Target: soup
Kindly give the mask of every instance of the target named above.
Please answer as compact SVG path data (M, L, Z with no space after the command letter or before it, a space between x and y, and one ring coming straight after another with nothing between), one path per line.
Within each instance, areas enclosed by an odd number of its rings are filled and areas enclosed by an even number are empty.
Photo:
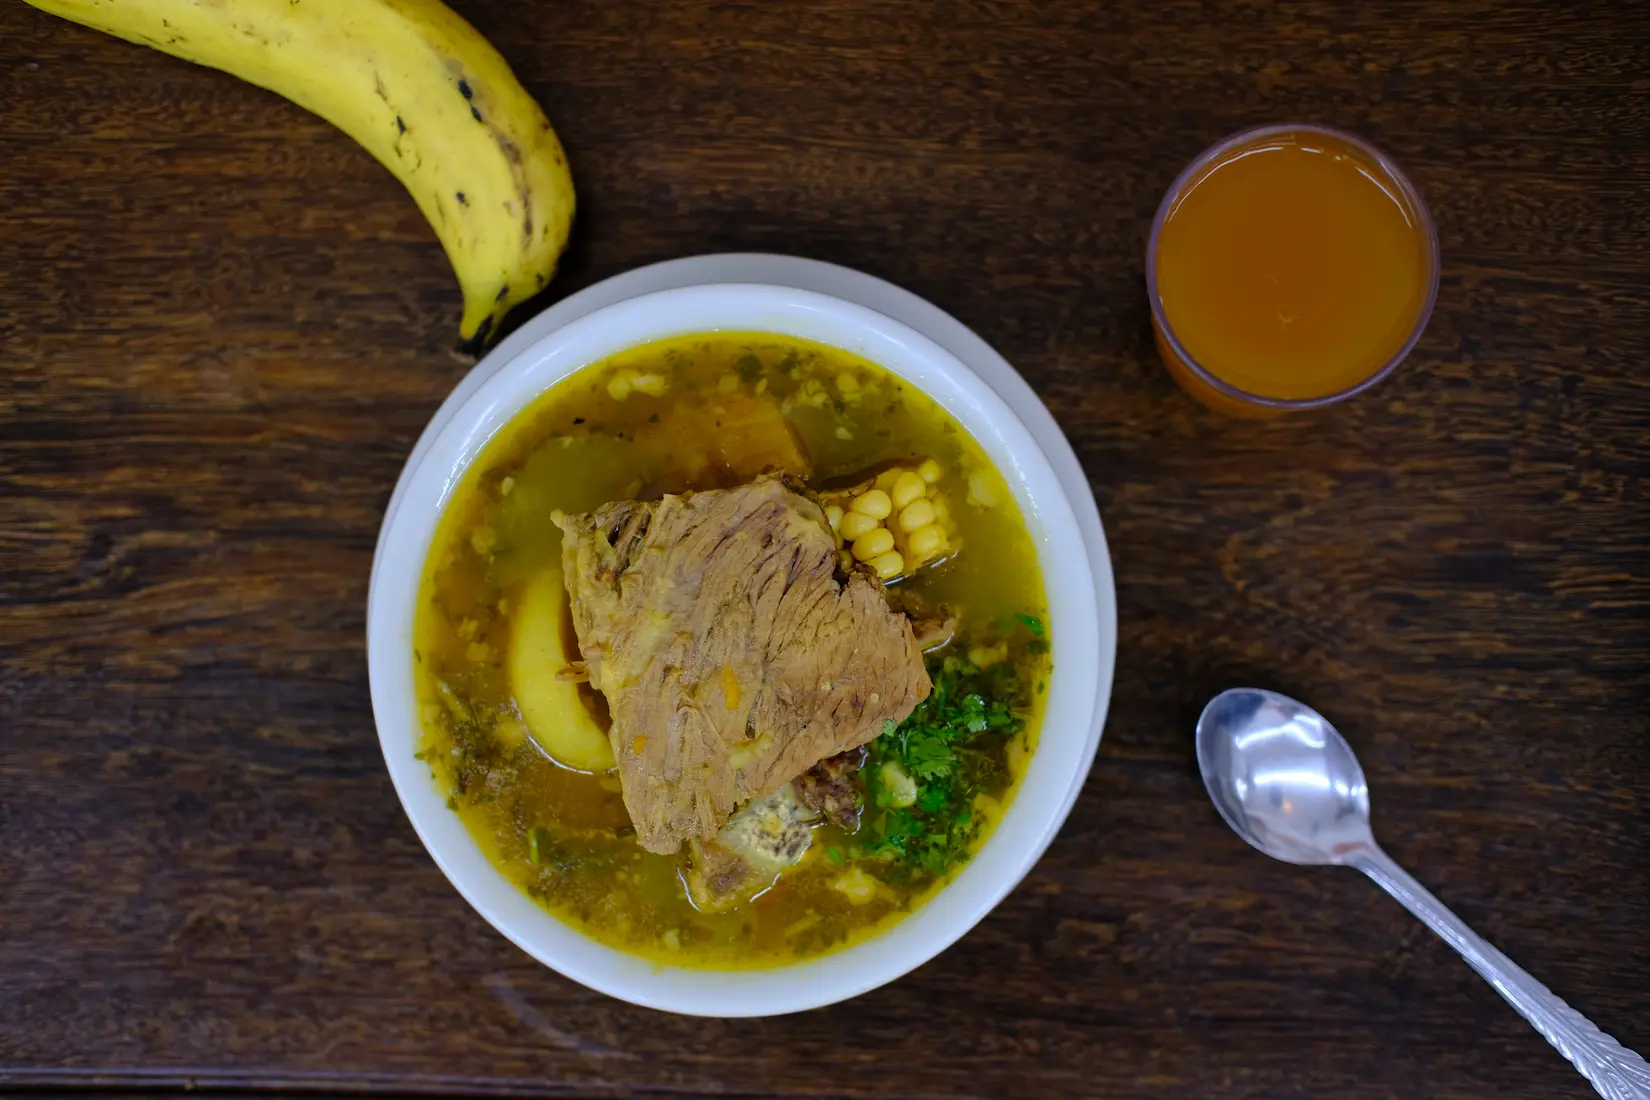
M932 400L880 368L835 349L770 335L715 334L646 345L580 371L541 396L492 440L451 495L426 561L415 627L414 665L423 729L420 755L489 860L555 916L611 947L678 965L723 968L774 966L858 942L913 910L960 871L1000 817L1035 746L1050 663L1047 603L1034 546L1007 487L977 444ZM787 728L784 708L802 705L796 681L762 681L794 672L795 654L762 666L718 657L692 689L712 700L710 720L750 718L731 756L737 777L760 755L775 780L713 813L697 791L690 805L712 822L702 829L674 803L655 805L646 786L680 781L681 745L650 762L663 726L640 726L668 686L614 670L646 646L668 644L647 628L676 589L657 589L638 606L603 607L636 587L636 573L581 569L582 553L611 558L623 523L650 539L695 508L708 515L724 504L743 518L695 576L710 577L760 513L826 556L814 594L858 600L847 643L872 649L877 629L890 638L889 664L915 659L899 698L886 677L856 698L852 720L801 719ZM719 609L697 626L672 628L690 648L708 644L730 616ZM596 631L625 625L631 612L641 627L615 645ZM829 649L827 619L799 648ZM657 544L637 553L637 570L666 551ZM831 694L820 713L841 714L841 696Z

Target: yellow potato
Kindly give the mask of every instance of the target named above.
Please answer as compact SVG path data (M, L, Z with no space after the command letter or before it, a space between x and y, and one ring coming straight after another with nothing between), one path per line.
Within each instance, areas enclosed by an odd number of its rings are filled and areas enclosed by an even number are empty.
M585 707L575 683L559 679L557 674L577 659L577 653L569 653L563 642L562 618L567 599L560 568L553 566L534 576L525 588L512 625L509 660L511 689L531 737L551 756L568 767L600 773L615 767L615 756L608 737Z

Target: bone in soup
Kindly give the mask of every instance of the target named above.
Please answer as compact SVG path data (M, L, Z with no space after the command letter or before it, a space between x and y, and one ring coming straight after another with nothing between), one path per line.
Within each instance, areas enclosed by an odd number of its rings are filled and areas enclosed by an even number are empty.
M423 733L420 755L489 860L553 914L607 945L671 964L719 968L774 966L858 942L913 910L957 873L996 825L1035 747L1050 667L1047 603L1034 545L1012 496L982 450L937 403L881 368L836 349L767 334L716 334L648 344L582 370L542 395L492 440L451 495L424 567L413 654Z

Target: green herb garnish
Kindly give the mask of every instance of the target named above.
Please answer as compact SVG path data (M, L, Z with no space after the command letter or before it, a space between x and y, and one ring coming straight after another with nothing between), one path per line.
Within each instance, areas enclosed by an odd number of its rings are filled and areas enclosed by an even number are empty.
M1014 615L1016 619L1022 623L1036 638L1043 638L1045 634L1044 624L1036 617L1022 613Z
M985 671L957 657L946 657L929 670L934 691L902 724L885 723L883 735L872 743L865 774L869 804L881 811L869 814L856 839L863 855L891 861L895 867L918 879L939 878L966 861L982 822L974 811L974 796L998 788L1005 778L1000 747L1023 728L1025 687L1013 662L1005 661ZM916 783L915 798L903 776ZM893 786L906 782L903 792Z

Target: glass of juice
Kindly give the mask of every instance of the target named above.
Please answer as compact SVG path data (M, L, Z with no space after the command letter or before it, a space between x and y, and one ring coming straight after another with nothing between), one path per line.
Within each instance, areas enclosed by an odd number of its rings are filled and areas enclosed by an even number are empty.
M1173 183L1156 214L1147 246L1146 277L1158 349L1170 372L1185 390L1214 409L1240 415L1267 416L1336 402L1371 387L1395 368L1423 332L1436 296L1439 266L1436 230L1420 194L1389 158L1354 135L1312 124L1283 124L1242 131L1214 145L1190 164Z

